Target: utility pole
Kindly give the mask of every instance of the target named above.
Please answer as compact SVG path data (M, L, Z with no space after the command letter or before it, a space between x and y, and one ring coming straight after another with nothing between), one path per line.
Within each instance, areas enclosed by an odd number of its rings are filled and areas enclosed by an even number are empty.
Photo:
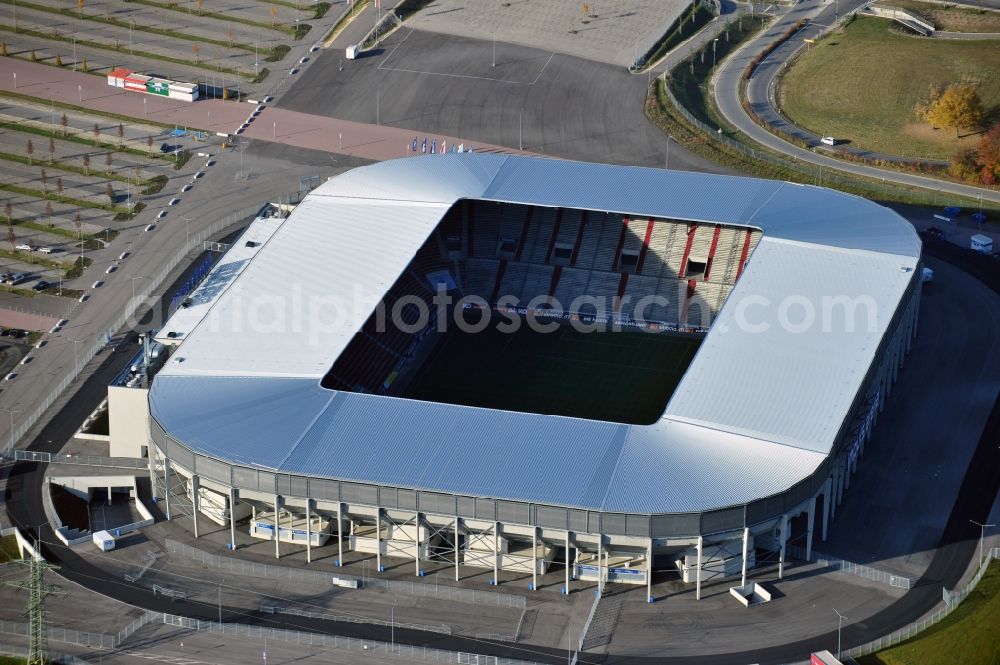
M56 570L58 567L48 563L43 559L36 559L32 556L27 559L18 560L17 563L28 566L29 572L27 579L19 581L5 583L11 587L27 591L29 595L24 614L29 617L29 654L27 660L28 665L45 665L49 664L47 637L48 626L46 620L45 599L48 595L63 594L57 587L45 584L44 575L47 570Z

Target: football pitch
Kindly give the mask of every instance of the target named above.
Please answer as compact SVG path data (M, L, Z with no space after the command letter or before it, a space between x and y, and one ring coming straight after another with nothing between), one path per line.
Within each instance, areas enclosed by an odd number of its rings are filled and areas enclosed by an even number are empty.
M701 342L701 338L635 331L585 333L563 325L553 332L541 333L523 325L515 333L502 332L492 326L479 333L464 332L454 327L440 335L430 354L417 370L402 396L407 398L461 405L636 424L650 424L658 419Z

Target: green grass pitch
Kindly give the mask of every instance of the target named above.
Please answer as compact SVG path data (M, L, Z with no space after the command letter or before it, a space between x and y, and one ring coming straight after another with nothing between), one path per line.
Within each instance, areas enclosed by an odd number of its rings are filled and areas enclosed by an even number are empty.
M417 370L402 396L413 399L524 412L565 416L634 424L648 424L658 420L702 339L693 337L634 331L584 333L564 325L552 333L533 331L525 323L516 333L504 333L492 326L479 333L464 332L455 327L440 335L430 354Z

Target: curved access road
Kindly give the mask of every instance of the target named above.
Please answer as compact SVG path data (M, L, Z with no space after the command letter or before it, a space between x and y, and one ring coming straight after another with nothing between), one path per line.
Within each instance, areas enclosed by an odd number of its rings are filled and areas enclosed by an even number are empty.
M755 142L765 147L817 166L903 185L921 187L947 194L976 198L1000 204L1000 191L945 181L929 177L846 162L793 145L756 124L745 111L740 100L741 87L745 85L748 99L753 110L762 117L772 121L775 126L794 135L803 132L776 115L771 104L776 78L782 68L804 44L803 38L815 38L829 28L839 15L852 11L863 3L859 0L842 0L838 2L825 2L821 0L806 0L787 10L763 33L723 61L712 80L712 90L720 111L727 121ZM746 84L742 80L742 73L754 57L800 19L807 19L810 23L795 36L777 48L758 66L753 77ZM803 134L803 138L810 139L812 134Z

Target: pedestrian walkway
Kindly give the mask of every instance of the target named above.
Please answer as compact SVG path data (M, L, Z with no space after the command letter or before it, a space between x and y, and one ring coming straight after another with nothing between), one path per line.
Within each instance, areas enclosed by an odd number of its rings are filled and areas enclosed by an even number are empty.
M7 58L0 58L0 89L87 108L100 112L121 114L194 129L204 129L215 133L234 134L255 109L255 105L233 101L205 100L189 103L162 97L129 92L108 86L105 78ZM459 137L422 134L406 129L348 121L272 107L268 107L252 121L241 137L374 160L402 157L413 154L413 140L417 139L417 153L424 152L424 138L428 139L426 151L443 152L442 146L449 151L461 145L478 151L513 153L518 151L506 147L474 143Z

